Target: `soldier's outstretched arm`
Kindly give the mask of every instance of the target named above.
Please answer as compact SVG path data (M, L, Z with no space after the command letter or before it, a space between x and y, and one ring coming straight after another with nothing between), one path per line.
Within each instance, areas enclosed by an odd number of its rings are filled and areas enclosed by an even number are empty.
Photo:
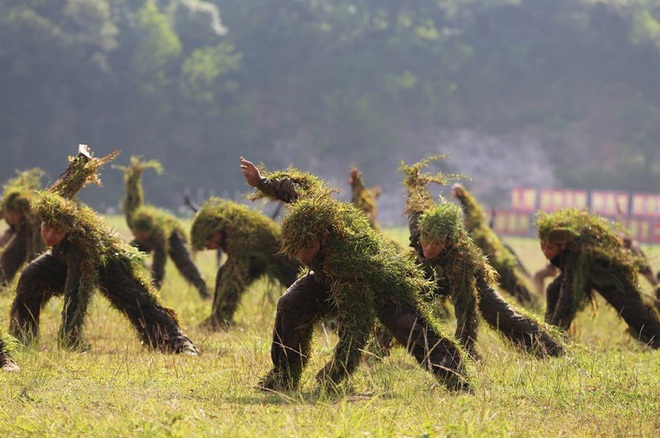
M290 203L295 202L298 198L294 183L290 178L279 179L275 180L263 177L258 169L252 162L247 160L243 157L240 157L240 166L241 172L250 186L255 188L271 199L275 199L285 203Z

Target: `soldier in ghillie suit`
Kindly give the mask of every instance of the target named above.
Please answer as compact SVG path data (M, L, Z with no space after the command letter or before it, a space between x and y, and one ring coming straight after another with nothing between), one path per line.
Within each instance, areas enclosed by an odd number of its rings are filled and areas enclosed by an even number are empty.
M8 372L14 372L19 370L19 368L14 361L11 356L11 350L13 346L17 341L7 334L4 327L0 327L0 370Z
M563 355L563 347L546 332L541 323L513 308L495 289L497 282L497 274L489 264L483 253L469 236L465 228L460 207L444 200L436 205L427 189L431 182L443 185L454 176L441 173L432 175L420 171L432 161L444 158L444 156L432 156L411 166L402 163L400 168L405 176L403 184L408 193L406 210L410 232L410 245L414 250L428 277L436 280L436 294L452 297L457 321L456 336L468 352L475 358L480 357L474 348L477 338L478 315L480 314L488 324L516 346L538 357Z
M636 260L635 264L638 272L645 278L655 290L656 299L655 304L660 310L660 271L655 277L646 255L642 249L639 241L631 237L624 228L615 230L616 235L620 238L622 243L625 248L632 252L633 256ZM544 284L545 278L554 277L559 274L559 269L552 265L552 263L548 263L546 266L540 269L535 273L533 278L537 289L539 291L539 295L543 295L545 290ZM620 218L623 219L623 214Z
M138 250L125 243L110 231L103 219L88 207L73 199L79 190L90 182L100 183L97 174L98 167L116 156L116 152L104 158L95 159L89 154L70 158L69 168L48 191L40 192L33 206L36 216L41 222L41 233L45 242L51 249L30 263L22 272L11 309L10 332L24 344L32 341L37 336L40 312L51 297L63 295L64 303L59 339L60 345L65 348L86 349L82 332L89 301L96 288L108 299L112 305L129 319L147 346L167 352L197 354L194 345L180 330L174 312L160 304L147 272L142 265L142 255Z
M499 276L499 283L500 287L514 297L521 305L530 306L536 302L537 298L531 293L527 286L528 277L521 261L504 243L500 237L487 223L482 209L473 194L460 183L452 185L452 195L460 201L463 210L465 227L474 242L488 258L490 265L495 269Z
M217 198L209 198L194 217L191 229L192 244L194 250L222 248L228 259L218 269L211 316L203 323L210 329L226 329L232 324L234 315L244 291L259 278L265 276L270 280L288 288L296 279L300 265L279 252L281 244L281 227L268 217L241 204Z
M561 271L546 290L547 303L546 314L546 321L565 330L569 328L577 312L583 309L595 290L613 307L629 326L629 331L634 338L656 349L660 346L660 323L654 311L642 301L638 283L637 270L640 259L635 257L633 252L625 248L614 226L602 218L577 209L563 209L551 214L540 212L537 217L536 223L542 251L547 259Z
M5 246L4 250L0 256L0 287L8 286L22 266L35 258L46 249L39 231L40 223L35 217L30 204L35 197L37 191L40 187L40 181L43 174L42 170L35 168L21 172L17 177L12 179L5 184L0 208L1 214L9 226L2 237L0 247Z
M159 162L154 160L144 162L135 156L131 158L129 166L116 166L125 172L126 197L124 201L124 207L127 223L134 236L132 244L142 251L148 253L154 253L151 267L153 280L158 288L161 288L165 272L165 267L168 255L187 282L195 287L203 299L210 298L205 280L194 263L187 248L187 241L185 231L177 219L165 211L145 204L141 179L142 169L153 168L160 172L162 168Z
M365 214L370 224L374 229L378 230L379 227L376 221L377 213L377 208L376 203L382 189L378 186L367 189L363 182L361 172L356 167L352 167L350 171L349 182L352 192L351 201L354 206Z
M356 369L376 319L380 321L415 358L442 383L452 390L468 389L461 349L454 342L446 338L430 321L419 298L421 291L429 285L412 259L405 258L377 232L371 228L365 216L351 205L334 199L331 190L318 178L291 168L286 171L273 172L263 179L254 164L241 157L241 169L249 185L258 189L253 198L266 197L288 203L288 210L282 222L282 251L313 269L298 279L278 301L271 353L274 366L260 381L260 388L275 390L291 390L297 387L310 354L313 331L316 322L329 318L336 318L339 340L334 350L334 356L317 374L316 378L322 387L339 384Z

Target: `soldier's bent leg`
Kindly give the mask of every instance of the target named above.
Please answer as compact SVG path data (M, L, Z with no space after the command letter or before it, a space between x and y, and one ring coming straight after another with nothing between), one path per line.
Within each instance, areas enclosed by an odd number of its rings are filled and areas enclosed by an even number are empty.
M21 228L13 237L7 245L0 256L0 287L8 286L12 281L19 269L27 261L27 250L26 231Z
M419 363L434 375L451 390L464 390L469 389L462 358L462 354L458 346L450 340L440 335L438 331L411 305L405 304L385 303L378 308L378 317L382 323Z
M636 290L632 288L624 290L614 287L602 287L600 286L595 288L617 311L629 326L631 335L640 341L647 344L655 349L660 348L660 322L657 316L652 309L643 302L640 295Z
M50 298L63 293L66 281L67 267L65 263L57 259L51 253L46 253L31 262L22 272L18 284L14 300L11 307L10 326L10 334L23 343L28 343L36 337L38 330L40 312Z
M198 291L201 297L204 299L210 298L206 283L198 269L191 259L189 252L185 245L184 240L179 234L175 232L169 237L169 255L172 260L179 271L189 283L193 285Z
M228 330L233 323L233 319L243 293L255 280L261 276L261 272L255 272L251 269L247 269L242 272L235 272L239 268L236 264L226 263L219 267L216 277L215 288L213 299L211 315L201 325L211 330Z
M478 287L480 296L479 303L479 310L483 318L492 328L497 330L513 343L521 347L528 352L540 357L551 356L561 356L564 348L548 334L539 325L529 318L518 312L511 306L493 289L486 282L478 281Z
M154 295L127 272L126 268L116 263L111 263L101 272L100 289L101 293L110 301L113 307L125 314L139 334L143 343L152 348L158 349L164 352L196 354L195 346L189 338L185 336L179 327L174 312L162 306Z
M531 294L527 288L517 277L513 269L512 268L500 271L500 283L501 287L515 298L518 303L524 306L529 306L534 302Z
M279 299L278 303L271 350L271 358L274 366L269 373L260 380L259 386L266 389L281 390L291 390L297 387L303 370L308 360L309 356L314 325L319 319L332 312L328 302L329 290L312 271L296 281Z

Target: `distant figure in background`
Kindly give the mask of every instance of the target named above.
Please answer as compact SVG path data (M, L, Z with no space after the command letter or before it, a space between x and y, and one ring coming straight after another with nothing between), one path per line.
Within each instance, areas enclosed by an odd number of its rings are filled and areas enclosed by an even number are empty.
M361 173L359 169L353 166L350 171L349 184L351 186L352 194L351 201L354 206L365 214L372 228L379 230L379 227L376 220L377 216L377 201L381 193L381 188L378 186L367 189L363 182Z
M199 211L200 207L188 194L184 194L184 202L187 207L195 214ZM216 262L217 266L220 266L222 258L223 252L222 247L218 247L216 250Z
M201 208L188 194L184 194L184 201L185 205L193 211L193 213L197 213ZM281 210L281 204L277 202L275 209L270 215L271 219L275 220L279 214ZM219 246L216 251L216 261L218 266L220 265L223 253L222 246Z
M474 196L462 185L457 183L452 186L452 195L459 200L463 209L465 226L471 238L487 257L490 264L497 272L499 276L499 285L522 305L531 306L539 299L530 292L526 284L529 279L526 269L522 268L523 265L515 253L508 249L501 239L486 222L484 213Z
M642 250L639 241L631 237L624 230L615 230L616 235L619 237L624 248L628 249L636 257L636 261L635 265L638 272L642 274L647 281L655 288L655 294L656 306L660 307L660 271L655 277L645 254ZM533 279L538 293L543 296L545 292L545 287L544 283L546 278L554 277L559 273L559 269L549 263L534 274Z
M476 350L478 316L481 315L491 328L497 331L515 346L540 358L564 355L561 343L552 338L543 324L515 309L501 297L495 289L497 274L489 264L481 249L471 239L464 225L461 209L456 205L443 199L438 203L434 202L428 188L429 183L445 185L449 177L440 172L434 175L421 172L430 162L444 158L444 156L431 156L422 161L409 166L402 162L400 169L404 174L403 185L408 194L406 208L410 233L410 245L414 250L428 277L436 283L435 295L452 297L457 322L456 336L467 351L478 360L479 356Z
M269 280L288 288L296 279L301 265L280 253L281 241L281 230L279 225L268 217L241 204L218 198L209 198L199 210L193 220L191 228L192 246L195 251L206 249L222 249L227 256L225 263L218 269L211 315L203 324L211 330L228 329L233 322L233 318L245 290L261 277L266 276Z
M565 330L569 328L576 315L593 296L593 291L598 291L626 322L633 337L655 349L660 348L660 321L652 309L643 303L638 285L636 264L638 260L633 253L623 245L619 235L605 219L577 209L563 209L550 214L541 212L537 215L536 226L542 250L547 259L562 272L547 288L546 322Z
M5 247L0 257L0 288L8 286L22 266L35 258L46 249L39 231L40 223L34 215L31 203L36 198L37 192L41 186L41 179L44 173L41 169L34 168L19 173L16 177L10 180L5 184L0 207L0 216L4 217L9 227L0 238L0 248Z
M138 157L132 156L129 166L115 166L123 171L126 188L126 197L124 201L124 209L127 223L133 234L134 238L133 245L143 252L153 253L153 257L151 269L155 285L160 288L164 279L167 256L169 256L185 280L196 288L203 299L209 299L210 295L205 281L192 259L187 247L187 241L184 229L177 219L166 211L144 204L144 198L141 177L142 171L147 168L153 168L158 172L163 171L159 161L153 160L144 162Z
M92 210L75 199L77 193L86 185L93 182L100 184L97 172L100 166L115 158L119 151L100 159L92 158L90 149L83 145L78 156L70 158L69 166L49 190L40 192L34 204L35 215L41 222L41 234L45 242L51 249L34 260L24 269L20 277L11 309L10 333L26 345L37 337L41 310L53 296L63 296L62 320L58 340L62 348L84 350L88 348L83 336L83 327L92 293L97 290L110 301L111 305L125 315L139 334L144 345L166 352L196 355L195 345L180 329L174 312L162 306L142 264L142 254L122 240L110 230L103 219Z

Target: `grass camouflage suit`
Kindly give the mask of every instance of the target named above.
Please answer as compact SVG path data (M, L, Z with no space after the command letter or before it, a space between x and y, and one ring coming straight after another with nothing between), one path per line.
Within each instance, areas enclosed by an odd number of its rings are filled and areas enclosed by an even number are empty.
M350 204L336 200L324 183L315 177L293 169L269 174L267 178L262 178L258 170L252 163L241 158L241 169L249 184L257 189L256 197L269 197L289 204L282 225L283 251L291 257L299 259L312 270L298 279L278 301L271 353L274 366L260 382L261 387L275 390L296 389L310 354L313 331L316 322L329 318L336 318L339 341L335 347L333 357L315 376L322 386L338 384L356 369L376 319L380 321L409 352L429 371L452 390L468 388L460 347L445 337L428 319L419 300L420 291L429 285L412 260L401 257L398 251L370 226L364 215Z
M375 230L380 229L376 220L377 216L377 207L376 202L381 192L381 188L378 186L370 188L367 188L364 184L361 173L356 167L352 167L350 171L349 184L351 188L351 201L354 206L365 214L370 224Z
M652 309L643 302L638 284L637 270L644 260L625 247L615 227L599 216L578 209L563 209L551 214L541 212L537 215L536 223L542 251L548 260L560 270L560 274L547 287L546 321L565 330L569 328L576 315L592 297L594 289L618 312L628 325L630 334L636 339L656 349L660 347L660 323L657 316Z
M139 334L143 343L149 347L167 352L196 354L195 346L180 330L174 312L162 306L143 266L141 253L123 241L109 230L102 218L89 208L73 199L77 192L89 182L101 183L96 173L99 167L116 156L116 152L102 159L95 159L87 152L71 158L69 168L48 191L40 192L34 204L35 215L42 223L42 236L51 249L30 263L22 272L11 309L10 332L23 343L31 342L37 335L41 310L51 297L63 295L64 301L59 339L62 348L86 349L82 333L85 318L92 293L97 289L113 306L127 317Z
M115 166L123 171L126 188L126 197L124 201L124 211L128 225L134 236L132 244L142 251L148 253L153 253L151 269L154 282L159 289L164 279L167 256L171 259L185 280L196 288L202 298L206 299L210 297L205 280L194 263L188 250L185 231L177 219L167 212L149 205L145 205L141 179L142 169L153 168L159 172L163 169L158 161L142 161L136 156L132 157L129 166Z
M420 171L432 161L444 158L444 156L433 156L411 166L401 163L401 169L405 176L403 184L408 194L406 208L410 233L410 245L414 250L428 277L435 280L437 295L450 296L453 302L457 321L456 336L469 353L478 358L475 348L477 337L478 315L482 316L488 324L516 346L539 357L563 355L563 347L549 335L540 323L508 304L495 289L497 275L481 251L469 236L465 228L460 207L444 200L437 204L433 201L427 186L433 182L443 185L447 183L448 177L440 172L434 176ZM433 254L425 249L424 245L438 245Z
M216 278L215 291L211 316L205 321L205 325L211 329L226 328L233 322L233 318L243 293L250 285L263 276L287 288L296 280L300 265L279 252L281 245L281 230L279 225L270 218L241 204L218 198L211 198L205 202L194 217L191 228L192 247L196 251L206 248L213 249L221 248L228 259L219 267Z
M17 177L12 179L5 184L0 209L9 226L3 239L7 243L0 257L0 287L9 285L24 264L31 261L46 249L40 234L40 223L35 216L30 203L33 201L40 186L40 181L43 174L42 170L35 168L21 172Z
M488 258L488 261L498 274L500 287L512 296L522 305L529 306L537 301L536 296L532 294L526 284L529 278L522 263L513 251L507 247L500 237L487 223L482 209L473 194L462 185L457 183L452 188L452 195L458 199L464 212L464 222L468 233L474 242Z

